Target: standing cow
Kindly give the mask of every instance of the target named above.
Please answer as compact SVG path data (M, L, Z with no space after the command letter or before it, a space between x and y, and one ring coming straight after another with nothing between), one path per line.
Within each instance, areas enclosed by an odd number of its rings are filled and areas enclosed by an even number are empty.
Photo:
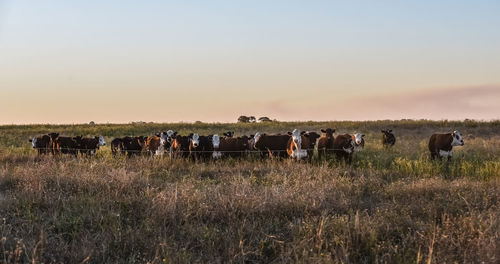
M288 134L292 137L287 141L287 153L289 157L293 159L300 160L306 157L309 161L313 159L312 158L316 141L320 136L320 135L314 132L309 132L301 131L295 128L294 131Z
M254 137L254 148L260 152L262 158L269 157L274 158L272 157L286 158L288 154L287 151L287 145L291 135L273 135L261 134L257 132Z
M333 153L334 146L334 138L333 134L336 130L334 129L329 128L325 129L321 129L322 134L318 141L318 159L322 159L323 156L327 156L327 154L332 153Z
M352 135L348 134L342 134L344 135L339 135L335 137L333 147L333 151L336 156L337 160L343 160L347 163L350 164L352 161L352 157L355 147L356 144L353 139Z
M80 145L80 153L88 156L90 155L94 155L99 147L106 145L106 143L103 137L101 136L96 136L93 138L81 138Z
M438 134L438 133L431 135L428 146L431 156L431 160L438 158L441 160L442 157L447 157L451 161L452 154L452 150L453 146L463 146L464 142L462 137L459 131L453 131L452 133Z
M382 134L383 132L382 140L382 144L385 148L389 148L395 145L396 139L394 135L390 129L386 129L388 130L381 130Z
M50 136L48 135L41 135L34 137L28 141L32 143L32 148L37 150L39 155L43 154L47 154L52 152L52 141Z

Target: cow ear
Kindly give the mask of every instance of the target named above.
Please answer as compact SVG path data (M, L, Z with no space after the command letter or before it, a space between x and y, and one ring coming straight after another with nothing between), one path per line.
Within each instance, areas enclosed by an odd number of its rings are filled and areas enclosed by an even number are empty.
M336 131L336 129L332 129L332 133L335 133Z
M323 133L326 133L326 130L323 129L319 130Z
M360 136L364 137L366 135L363 134Z
M249 138L254 138L254 135L250 135Z
M383 133L387 132L385 130L381 130L382 134Z
M387 131L390 133L392 133L392 130Z
M292 135L292 133L291 132L287 132L288 135Z
M187 136L190 138L192 138L193 134L194 133L191 133Z
M301 135L303 135L307 132L305 131L303 131L302 130Z

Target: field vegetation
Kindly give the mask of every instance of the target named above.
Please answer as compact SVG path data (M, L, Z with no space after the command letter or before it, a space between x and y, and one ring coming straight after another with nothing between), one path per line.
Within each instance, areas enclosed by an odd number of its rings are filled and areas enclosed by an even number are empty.
M211 124L201 123L102 125L21 125L0 126L0 262L11 263L41 262L86 263L183 263L204 262L269 263L313 263L332 262L355 263L498 263L500 236L500 121L483 122L471 121L388 120L368 122L273 122L246 124ZM185 134L192 132L208 134L236 131L236 136L258 132L284 133L295 128L318 131L328 127L337 129L337 133L361 132L366 135L365 150L355 154L352 165L346 165L331 158L309 162L262 160L252 156L246 159L199 163L180 159L171 161L168 157L113 157L108 146L101 148L94 157L38 156L28 141L33 136L57 131L63 135L104 136L108 143L115 137L130 135L148 135L169 129ZM430 161L427 146L428 139L433 132L449 132L458 129L464 137L465 147L455 147L452 161ZM382 147L380 129L392 128L397 139L395 146L388 151Z

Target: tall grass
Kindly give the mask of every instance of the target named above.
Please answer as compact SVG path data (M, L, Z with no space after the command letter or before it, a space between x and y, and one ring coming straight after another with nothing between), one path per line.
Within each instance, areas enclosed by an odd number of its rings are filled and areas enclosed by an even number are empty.
M402 121L391 124L398 141L392 150L384 150L380 145L379 127L391 125L390 121L368 122L249 124L233 126L226 124L147 124L138 127L129 125L75 126L1 126L0 177L0 262L13 263L40 262L138 263L247 262L268 262L421 263L429 260L435 263L497 263L500 224L499 195L499 124L494 122L476 123L458 122ZM330 159L311 163L286 161L230 160L202 163L164 158L136 157L112 157L108 148L101 149L95 157L87 158L36 156L27 143L28 136L49 131L60 131L69 135L84 134L103 134L108 136L147 134L170 127L183 131L199 131L203 133L234 130L241 134L256 131L283 132L295 127L306 129L333 127L343 131L361 131L367 135L365 151L356 153L352 166ZM425 144L429 132L449 130L456 126L465 136L466 146L456 149L452 162L430 162Z

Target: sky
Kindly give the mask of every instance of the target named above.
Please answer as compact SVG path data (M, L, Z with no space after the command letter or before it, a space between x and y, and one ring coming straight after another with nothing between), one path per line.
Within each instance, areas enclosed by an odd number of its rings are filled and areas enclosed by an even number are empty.
M126 123L134 121L157 122L235 122L239 115L266 116L284 121L313 120L447 119L458 120L467 118L485 120L500 119L500 1L425 0L415 1L293 1L188 1L58 1L0 0L0 124L71 123Z

